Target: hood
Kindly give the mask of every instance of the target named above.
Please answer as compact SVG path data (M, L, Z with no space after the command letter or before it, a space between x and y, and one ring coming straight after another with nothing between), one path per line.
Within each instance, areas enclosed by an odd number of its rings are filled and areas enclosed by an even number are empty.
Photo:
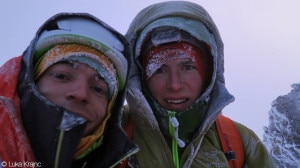
M133 62L129 77L129 81L128 85L129 91L127 97L128 104L132 107L134 115L148 118L148 123L156 119L149 119L149 115L144 115L143 113L134 111L141 111L141 106L151 113L153 113L145 98L137 100L134 99L132 95L140 94L140 97L144 97L142 94L142 70L139 62L139 58L141 51L141 47L149 32L158 27L163 26L168 26L175 27L190 34L198 40L209 46L209 47L213 62L213 70L210 83L205 92L199 98L208 102L209 102L206 116L202 125L199 131L206 131L213 123L223 108L234 100L234 98L227 90L225 86L224 75L224 51L222 39L214 22L206 10L198 4L182 1L169 1L151 5L140 11L130 25L126 35L126 37L132 45L133 53L133 57L129 60ZM139 101L142 105L137 105ZM148 125L153 127L153 123ZM135 100L132 103L131 100Z
M38 60L35 57L45 52L47 48L52 47L57 44L77 43L90 46L98 50L110 58L116 65L120 80L119 87L120 88L110 111L111 115L107 122L106 127L113 127L104 130L104 138L102 146L105 146L101 152L108 153L112 146L119 152L113 154L109 154L109 158L103 154L98 155L97 159L88 159L104 167L108 167L117 162L131 151L136 148L129 140L121 129L120 122L121 108L125 98L124 96L127 77L126 67L127 69L127 58L131 53L129 45L126 39L118 32L97 18L87 13L59 13L46 21L39 29L28 47L23 53L20 73L17 87L21 102L21 107L23 123L35 154L38 161L42 163L43 167L54 167L54 162L55 158L59 158L59 167L70 167L74 157L74 153L82 136L85 125L85 119L59 106L52 103L40 94L34 81L33 76L34 67ZM70 30L76 35L64 35L67 30L61 29L58 21L65 18L85 18L97 26L103 27L101 30L97 29L92 25L88 25L92 28L91 30L73 29L70 26ZM58 143L60 137L60 132L64 132L62 143L60 147L60 155L57 155ZM117 144L111 144L111 139L116 137L122 137L122 142ZM50 35L52 30L58 31L55 33L65 37L59 39L55 36ZM110 37L102 38L105 35L98 32L103 31L110 34ZM100 37L103 43L96 43L98 37ZM88 42L77 34L89 38ZM120 59L120 55L125 57ZM66 26L64 22L62 26Z

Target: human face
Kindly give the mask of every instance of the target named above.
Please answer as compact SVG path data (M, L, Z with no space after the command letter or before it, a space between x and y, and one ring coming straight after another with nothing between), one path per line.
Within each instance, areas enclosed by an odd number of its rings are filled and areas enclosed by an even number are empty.
M61 106L74 113L86 119L87 123L84 133L85 136L92 134L95 130L102 122L105 116L107 110L108 100L108 87L106 83L99 75L95 70L84 64L77 62L61 62L53 65L47 69L37 82L37 86L41 94L54 104Z
M171 60L164 64L159 68L156 71L149 79L146 83L152 95L161 106L169 110L177 111L181 111L187 108L197 99L201 92L203 88L203 80L199 73L195 62L188 58L179 59Z

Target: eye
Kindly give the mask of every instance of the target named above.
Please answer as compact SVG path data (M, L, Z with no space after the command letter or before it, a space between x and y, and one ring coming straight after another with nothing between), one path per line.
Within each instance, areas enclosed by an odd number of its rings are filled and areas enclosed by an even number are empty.
M68 77L64 74L60 73L54 73L51 75L57 79L62 80L64 80Z
M66 82L74 79L74 74L75 74L69 64L63 63L59 63L52 65L45 73L45 75L49 77L49 79L59 82Z
M91 88L94 92L95 93L99 95L109 96L108 95L108 87L106 83L101 77L97 76L95 76L92 81L94 81L91 84Z
M108 90L107 86L97 85L91 87L95 95L96 95L100 97L108 97Z
M154 74L161 74L165 72L166 72L166 67L164 65L162 66L156 70Z
M182 64L182 69L186 71L194 70L198 70L197 69L196 65L192 62L187 62Z
M57 82L66 82L72 80L72 77L66 72L51 70L49 71L48 71L43 75L50 77L49 79L50 79Z
M103 94L105 92L103 88L98 86L94 86L93 89L95 92Z

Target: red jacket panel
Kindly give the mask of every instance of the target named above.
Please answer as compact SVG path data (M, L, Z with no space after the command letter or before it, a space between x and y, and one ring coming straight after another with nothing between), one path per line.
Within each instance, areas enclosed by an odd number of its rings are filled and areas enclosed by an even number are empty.
M0 123L5 126L0 127L0 135L5 135L0 137L0 160L8 162L34 162L34 155L32 150L27 136L22 123L20 111L20 102L19 98L17 94L16 86L18 81L18 77L20 69L21 57L15 57L4 64L0 69Z

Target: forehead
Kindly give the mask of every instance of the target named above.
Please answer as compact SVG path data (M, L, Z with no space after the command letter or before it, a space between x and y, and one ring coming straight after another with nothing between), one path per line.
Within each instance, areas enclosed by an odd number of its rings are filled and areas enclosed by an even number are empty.
M64 70L73 71L77 73L84 73L88 75L98 76L101 77L99 73L93 68L88 65L87 64L76 61L61 61L57 63L56 63L49 68L56 69L60 70L58 69Z
M93 69L89 66L86 64L82 63L78 61L66 60L62 61L61 61L54 64L56 66L64 67L73 69L77 69L86 68L94 70L95 69Z
M172 58L171 58L167 61L160 65L163 65L161 66L165 65L180 64L190 64L195 63L195 60L192 59L187 57L186 58L184 57L180 58L182 57L176 58L178 57L174 57Z
M151 67L159 67L167 63L174 62L175 60L188 61L195 61L197 56L198 58L202 53L195 47L190 44L186 43L182 43L178 44L168 44L161 46L151 48L146 54L144 59L143 61L143 65L152 69Z

